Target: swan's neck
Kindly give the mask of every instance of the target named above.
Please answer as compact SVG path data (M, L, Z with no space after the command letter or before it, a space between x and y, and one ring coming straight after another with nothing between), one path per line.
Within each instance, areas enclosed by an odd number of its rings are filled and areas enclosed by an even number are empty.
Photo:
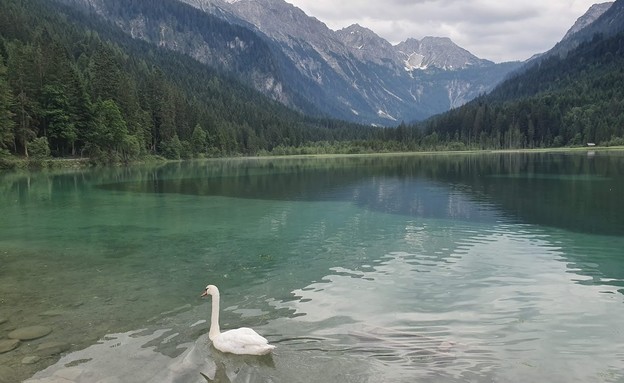
M218 292L212 293L212 301L211 322L209 332L209 337L211 341L220 334L219 318L220 302L220 297Z

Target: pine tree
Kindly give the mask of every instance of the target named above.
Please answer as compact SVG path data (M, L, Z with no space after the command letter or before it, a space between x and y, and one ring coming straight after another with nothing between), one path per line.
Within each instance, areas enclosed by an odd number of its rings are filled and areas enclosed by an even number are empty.
M44 87L43 93L45 102L42 106L43 112L46 122L49 140L51 145L56 148L57 153L63 155L69 151L73 154L75 143L78 137L78 133L70 115L70 105L68 97L60 85L48 85Z
M192 134L191 141L191 145L193 153L196 156L200 154L207 154L207 146L208 142L207 138L207 134L198 123L194 129Z
M0 60L0 151L4 149L8 149L14 139L13 129L15 124L13 120L14 114L11 110L13 103L13 97L7 82L6 68Z
M16 42L9 47L8 74L9 83L13 91L15 101L13 110L17 119L14 130L14 151L17 152L19 147L23 150L23 154L28 158L28 142L37 136L37 127L38 123L37 119L40 109L37 99L37 94L40 89L37 74L38 51L31 45L26 45Z

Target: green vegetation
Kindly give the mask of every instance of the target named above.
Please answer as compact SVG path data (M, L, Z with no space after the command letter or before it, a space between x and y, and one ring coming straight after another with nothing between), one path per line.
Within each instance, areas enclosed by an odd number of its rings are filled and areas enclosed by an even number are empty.
M15 155L27 158L36 157L88 157L97 162L125 162L151 155L160 155L170 159L246 155L271 152L276 148L292 148L320 141L332 142L370 139L383 130L335 120L307 117L265 97L237 81L186 56L155 47L141 41L133 40L115 27L71 8L41 0L9 0L0 2L0 157ZM47 141L49 150L43 148Z
M566 58L548 58L503 83L489 95L484 95L462 107L420 123L383 129L324 118L306 116L270 100L218 69L211 68L188 57L131 38L118 28L98 18L52 1L38 0L5 0L0 3L0 167L16 167L15 157L25 158L36 164L48 163L47 158L88 158L95 163L119 163L155 158L179 159L236 156L393 152L412 151L542 148L585 145L590 142L607 146L624 144L624 38L622 34L609 38L596 37L568 54ZM223 30L224 34L241 32L238 26L231 31ZM262 66L271 67L271 62L261 62Z

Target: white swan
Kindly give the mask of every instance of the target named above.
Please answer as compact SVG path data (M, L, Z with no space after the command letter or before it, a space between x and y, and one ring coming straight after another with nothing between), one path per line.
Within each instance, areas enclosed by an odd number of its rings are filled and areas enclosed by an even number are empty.
M267 340L252 329L244 327L226 331L221 334L219 323L219 315L220 297L218 287L209 284L201 295L201 297L212 295L212 302L211 323L209 333L209 337L216 349L222 352L237 354L260 355L264 355L270 353L276 346L269 345Z

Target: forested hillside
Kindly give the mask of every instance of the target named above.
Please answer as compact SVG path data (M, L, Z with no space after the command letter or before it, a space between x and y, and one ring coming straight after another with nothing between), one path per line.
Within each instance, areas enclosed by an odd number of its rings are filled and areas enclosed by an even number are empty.
M169 51L130 37L114 25L52 1L40 0L5 0L0 3L0 158L10 156L35 157L88 157L97 162L131 161L149 155L161 155L171 159L215 156L318 153L351 153L412 150L524 148L595 144L624 144L624 34L605 37L598 35L568 53L565 58L553 55L503 83L492 92L463 106L419 124L385 129L305 116L269 99L221 72L185 55Z
M456 141L471 148L511 148L554 147L592 143L609 145L624 144L624 34L604 38L600 35L574 49L564 59L556 56L544 60L521 74L504 82L488 95L480 97L462 107L431 119L421 126L437 141Z
M233 79L186 56L155 47L129 37L114 26L94 18L89 18L75 10L46 0L5 0L0 3L0 153L24 156L85 156L104 161L130 160L148 154L158 154L170 158L254 154L322 142L368 140L379 133L380 129L330 120L311 119L270 100Z

